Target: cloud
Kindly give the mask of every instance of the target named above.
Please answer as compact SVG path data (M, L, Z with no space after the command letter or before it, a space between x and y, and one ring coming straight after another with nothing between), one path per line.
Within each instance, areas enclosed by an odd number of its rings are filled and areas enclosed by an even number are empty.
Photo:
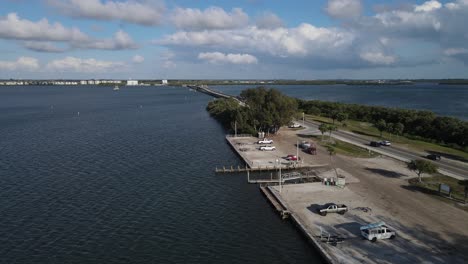
M38 52L58 53L64 52L67 50L56 46L50 42L32 41L27 41L23 43L23 46L28 49L31 50Z
M65 58L51 61L46 65L46 69L50 71L67 72L76 72L87 73L104 72L113 71L115 72L122 71L126 68L127 64L123 62L109 61L104 61L93 59L95 58L84 59L73 57L67 57Z
M334 18L341 19L352 19L357 18L361 15L363 7L362 4L361 0L328 0L327 6L325 9L328 15Z
M257 58L249 54L225 54L218 52L208 52L204 53L200 53L198 56L199 59L207 61L210 63L217 64L223 64L227 63L234 64L255 64L258 62Z
M431 0L426 2L421 5L416 5L414 9L415 12L428 12L439 9L442 7L442 4L439 2L435 0Z
M139 55L135 55L132 59L133 62L136 63L140 63L144 62L144 57L143 57Z
M468 49L466 48L449 48L443 51L444 55L445 55L449 57L454 58L461 61L466 65L468 65Z
M5 70L12 71L17 70L34 71L39 69L39 63L37 59L36 58L28 57L20 57L15 61L0 61L0 70Z
M276 14L269 12L265 12L265 13L258 17L256 21L256 24L257 28L264 29L273 29L275 28L284 27L284 23Z
M235 8L229 13L218 7L210 7L204 10L188 8L185 9L181 8L176 8L171 16L171 20L175 27L185 30L201 30L224 29L231 29L243 27L247 25L249 20L248 15L239 8Z
M0 38L6 39L21 40L27 41L24 45L25 48L36 51L43 52L60 52L65 50L54 46L51 42L60 42L67 43L71 48L92 49L119 50L126 49L136 49L137 45L127 33L121 30L117 31L111 39L99 39L93 38L82 32L77 28L67 28L59 23L49 23L47 19L42 19L36 22L19 18L16 13L9 13L6 17L0 18Z
M363 60L371 63L377 65L390 65L395 63L396 62L396 58L393 56L383 54L385 53L379 52L364 52L360 54L360 56Z
M33 22L29 20L19 18L16 13L10 13L5 17L0 18L0 38L7 39L27 40L46 41L86 41L89 37L77 28L66 28L59 23L49 23L47 19L42 19L36 22Z
M181 31L164 37L160 40L152 41L156 44L168 46L191 47L205 47L221 49L228 49L259 52L281 57L296 56L302 56L315 54L334 53L338 53L346 47L352 44L354 37L352 33L333 28L321 28L305 23L293 28L260 29L254 26L235 30L221 30L194 32Z
M164 8L160 6L151 4L147 1L137 1L133 0L129 1L112 1L108 0L104 2L100 0L47 0L47 3L62 13L77 18L83 18L108 21L111 20L118 20L126 22L148 26L157 25L160 23Z
M125 32L119 29L114 35L111 39L89 39L85 41L80 41L71 43L72 46L76 48L87 49L95 49L112 50L135 49L138 47L131 37Z

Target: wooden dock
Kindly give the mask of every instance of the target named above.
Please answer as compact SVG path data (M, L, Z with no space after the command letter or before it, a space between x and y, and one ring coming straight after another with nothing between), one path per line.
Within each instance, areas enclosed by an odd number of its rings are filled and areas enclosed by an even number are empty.
M261 191L270 202L277 212L279 212L279 213L283 220L284 219L288 218L290 214L288 210L286 210L283 206L272 194L270 190L266 187L261 186L260 189Z
M259 166L251 168L247 167L248 166L243 167L239 166L224 166L221 168L216 167L215 170L216 173L229 173L250 172L262 172L275 171L279 170L279 166L265 166L263 167ZM281 170L286 171L290 170L309 169L314 169L323 167L328 166L328 164L308 165L303 165L299 164L298 166L281 166Z

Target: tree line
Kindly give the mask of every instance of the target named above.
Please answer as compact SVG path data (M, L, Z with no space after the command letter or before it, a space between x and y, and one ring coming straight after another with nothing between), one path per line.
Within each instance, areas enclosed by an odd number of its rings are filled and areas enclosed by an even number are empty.
M239 97L247 106L241 106L235 99L217 99L208 103L207 110L212 116L221 122L224 127L230 130L237 128L237 133L244 133L255 134L259 131L271 133L276 133L281 126L287 125L291 122L293 117L298 113L298 105L296 100L290 97L284 95L276 89L269 89L262 87L252 89L247 89L241 92Z
M381 132L387 132L398 135L404 135L414 139L418 139L446 145L451 147L460 148L468 152L468 122L456 118L443 116L438 116L429 111L401 109L376 106L371 106L333 102L328 102L315 100L307 101L298 99L298 105L305 113L320 116L331 118L333 122L343 120L349 119L371 123Z

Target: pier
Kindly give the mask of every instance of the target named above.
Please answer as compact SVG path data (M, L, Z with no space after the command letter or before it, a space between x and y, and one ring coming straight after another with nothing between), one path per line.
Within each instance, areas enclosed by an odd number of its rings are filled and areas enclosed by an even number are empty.
M261 186L260 189L261 191L280 215L283 218L281 219L285 219L288 218L290 214L289 212L271 192L271 191L269 188Z

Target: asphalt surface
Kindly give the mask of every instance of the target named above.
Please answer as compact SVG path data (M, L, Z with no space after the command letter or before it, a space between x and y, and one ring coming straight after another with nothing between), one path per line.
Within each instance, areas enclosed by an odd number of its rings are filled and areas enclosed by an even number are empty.
M337 131L332 132L332 137L341 138L345 139L350 143L373 150L382 154L395 157L406 161L418 159L425 159L425 155L419 153L404 149L399 148L394 146L390 146L372 147L369 145L370 141L369 139L359 135L349 132ZM441 161L436 161L430 160L438 165L441 172L450 176L455 176L458 178L463 178L468 179L468 164L464 166L465 165L449 162L445 160L448 159L443 157ZM307 120L305 120L305 124L310 127L309 128L318 130L318 124Z

